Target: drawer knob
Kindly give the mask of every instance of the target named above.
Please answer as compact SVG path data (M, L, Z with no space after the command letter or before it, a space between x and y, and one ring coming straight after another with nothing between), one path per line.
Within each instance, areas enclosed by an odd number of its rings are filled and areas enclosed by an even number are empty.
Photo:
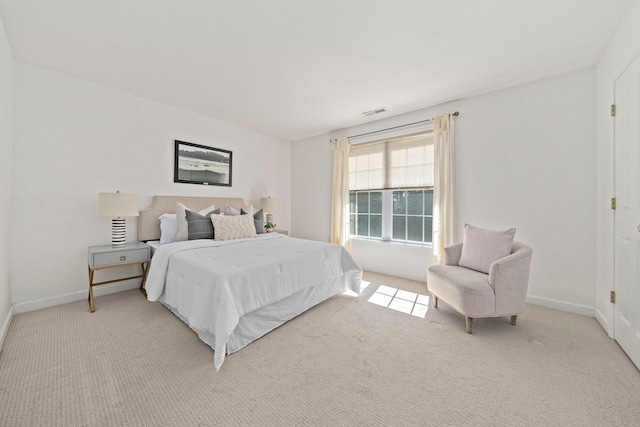
M126 260L126 256L122 255L124 256L120 256L120 261L125 261Z

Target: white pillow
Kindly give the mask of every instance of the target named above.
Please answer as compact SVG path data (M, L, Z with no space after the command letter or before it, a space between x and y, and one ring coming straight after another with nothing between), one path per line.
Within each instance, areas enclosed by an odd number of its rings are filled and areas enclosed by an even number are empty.
M488 274L491 264L499 259L511 254L512 250L512 246L516 230L515 228L501 231L482 229L465 223L463 242L461 256L458 265Z
M206 208L199 211L195 211L192 209L190 209L183 204L178 202L176 207L177 225L176 241L188 241L188 223L186 219L186 210L190 210L198 213L201 215L205 215L215 210L215 205L213 204Z
M177 229L177 218L176 214L165 213L159 217L160 221L160 226L161 232L160 243L163 244L168 243L172 243L176 241Z
M240 212L234 208L229 205L230 204L225 204L224 211L223 210L224 215L229 216L235 216L240 215Z
M251 215L238 215L234 216L212 215L211 219L214 229L214 240L228 240L242 238L253 237L257 237L253 216Z
M241 212L232 207L228 204L225 204L224 213L224 215L231 216L241 215ZM250 207L245 207L243 208L246 213L250 215L254 215L255 211L253 205L248 206Z
M254 205L249 205L248 207L244 207L243 209L245 213L249 215L253 215L257 212L253 206Z

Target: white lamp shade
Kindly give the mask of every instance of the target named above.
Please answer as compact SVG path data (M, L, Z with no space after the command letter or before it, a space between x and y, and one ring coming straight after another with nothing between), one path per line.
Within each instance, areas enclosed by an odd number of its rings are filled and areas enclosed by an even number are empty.
M273 198L269 197L267 198L261 198L261 206L264 211L264 212L273 213L277 213L279 208L279 202L277 198Z
M114 218L133 217L139 216L138 204L136 194L118 193L99 193L97 201L96 214L97 216Z

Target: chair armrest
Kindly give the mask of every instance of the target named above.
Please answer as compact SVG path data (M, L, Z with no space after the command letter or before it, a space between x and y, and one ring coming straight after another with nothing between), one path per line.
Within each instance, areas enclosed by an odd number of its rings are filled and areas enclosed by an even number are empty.
M496 300L496 315L514 315L522 311L524 308L526 300L532 254L532 249L519 242L514 242L513 248L513 252L509 255L496 261L490 266L489 277L489 284L493 287Z
M445 265L450 265L457 266L459 262L461 256L462 248L462 243L458 243L444 248Z

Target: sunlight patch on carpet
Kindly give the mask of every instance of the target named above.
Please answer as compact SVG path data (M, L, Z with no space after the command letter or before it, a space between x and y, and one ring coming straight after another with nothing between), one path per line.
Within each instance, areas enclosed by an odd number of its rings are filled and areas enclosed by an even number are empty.
M418 317L425 318L428 309L430 297L425 295L407 291L384 285L381 285L369 299L368 302L387 308Z

